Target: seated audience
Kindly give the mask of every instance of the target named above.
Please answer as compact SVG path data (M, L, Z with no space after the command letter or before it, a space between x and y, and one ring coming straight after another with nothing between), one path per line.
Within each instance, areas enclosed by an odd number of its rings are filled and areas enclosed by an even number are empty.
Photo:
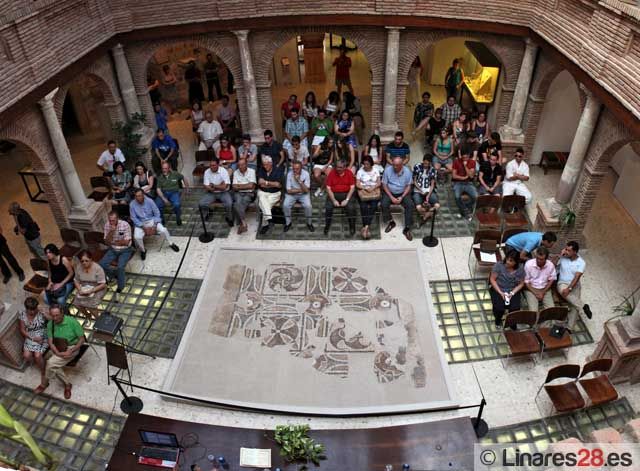
M452 136L457 147L461 147L466 141L467 132L469 131L469 123L467 119L467 113L463 111L458 117L452 124Z
M303 146L307 148L307 141L306 137L309 131L307 120L300 116L299 112L299 108L293 108L290 112L290 116L286 121L284 130L285 140L283 144L285 148L291 147L291 141L294 136L298 136Z
M443 104L440 108L442 111L442 116L446 127L452 126L453 122L457 120L461 112L461 108L457 101L455 96L448 96L447 102Z
M314 194L317 197L324 195L325 182L326 178L332 169L332 165L336 159L336 149L334 137L327 136L321 144L316 147L312 159L312 168L314 181L317 183L318 187Z
M299 136L294 136L291 140L291 147L287 148L288 158L288 164L291 165L295 161L300 161L305 168L308 164L309 158L309 152L307 146L301 145L301 141Z
M164 107L159 103L154 103L154 109L156 126L158 130L162 130L168 133L168 113Z
M50 306L49 313L50 319L47 324L47 335L49 347L52 353L46 364L46 382L39 385L34 392L39 395L48 387L51 380L57 378L61 381L64 387L64 398L68 400L71 396L72 385L66 375L63 368L77 356L82 346L86 341L83 328L75 318L68 315L64 315L60 306L55 304Z
M452 179L456 203L460 212L460 216L466 218L470 221L473 217L473 212L477 196L477 191L473 182L476 170L476 162L470 156L467 149L463 149L460 157L455 160L452 167L453 169ZM469 198L465 201L462 197L464 193Z
M223 134L223 130L219 122L214 120L212 111L207 111L205 114L205 120L201 122L198 128L198 133L200 142L199 145L198 150L204 150L213 149L214 151L218 149L220 144L219 141L220 136Z
M346 208L347 217L351 236L355 235L355 224L356 208L354 199L355 185L355 179L353 173L347 167L347 163L343 160L339 160L336 164L334 169L330 172L326 180L326 187L327 197L325 203L325 221L324 234L328 235L331 226L333 213L335 207L341 207Z
M314 232L315 229L312 223L312 210L310 194L310 176L307 170L303 169L303 163L299 160L293 160L291 167L287 175L286 182L286 193L282 207L285 218L285 223L284 232L288 232L292 225L292 219L291 215L293 205L297 202L303 206L308 228L310 232Z
M372 222L381 197L381 180L380 173L375 169L372 157L368 155L362 156L361 166L356 175L356 187L358 191L362 221L361 237L365 240L370 239L370 233L369 228Z
M224 134L220 136L220 145L216 151L216 156L219 161L221 166L226 169L230 177L237 166L236 162L237 158L236 148L231 144L228 136Z
M218 120L224 132L227 132L228 129L234 128L238 125L236 123L237 117L236 112L233 106L230 105L228 95L223 95L221 100L223 105L218 109Z
M155 202L159 211L162 224L165 224L163 212L165 205L171 204L173 210L176 216L176 225L182 226L181 213L181 198L183 189L189 191L188 183L182 174L171 169L168 162L163 162L161 172L157 179L157 195Z
M413 136L421 129L425 129L425 149L431 149L434 139L435 138L440 135L441 130L446 128L444 119L442 119L442 109L438 108L429 115L425 116L412 132Z
M210 216L210 205L218 200L223 204L225 211L225 220L230 227L233 227L233 199L230 192L231 186L231 182L229 174L226 169L220 166L218 159L214 157L210 162L209 169L206 170L203 177L203 183L206 193L200 200L198 204L200 210L205 216L205 220L208 220Z
M436 171L440 172L441 168L445 172L451 173L453 170L453 166L454 144L453 140L449 135L447 128L442 128L438 136L433 143L433 156L432 163Z
M125 285L125 268L134 251L132 246L131 227L126 221L119 219L118 215L116 211L111 211L108 216L108 219L104 227L104 241L109 247L99 263L108 276L113 277L114 268L111 266L114 261L118 264L115 270L117 281L117 293L121 293Z
M304 102L302 105L302 110L303 118L307 120L310 126L312 121L318 114L318 107L316 103L316 99L315 95L313 91L309 91L305 96ZM314 136L314 133L310 133L310 136Z
M478 150L480 157L482 162L487 162L490 155L496 155L498 158L498 162L501 166L506 164L506 159L503 159L502 151L501 138L499 132L492 132L486 140L482 142Z
M479 112L477 118L472 121L471 126L471 130L474 131L478 138L479 142L484 142L487 136L491 135L490 127L486 119L486 112Z
M516 194L524 197L527 205L529 204L532 198L532 194L524 183L529 180L529 166L524 160L524 151L521 147L515 150L514 159L507 163L505 171L505 180L503 186L503 195L507 196Z
M367 155L371 157L373 162L373 168L379 173L380 177L384 171L384 166L386 163L386 156L378 135L374 134L370 138L368 142L365 146L362 152L362 157L367 156Z
M526 289L524 293L529 309L535 311L539 311L539 301L542 301L543 308L553 307L554 303L551 291L550 290L556 280L556 270L555 266L549 259L549 251L545 246L539 246L535 253L535 258L526 261L524 268Z
M262 166L258 171L257 175L258 181L258 189L257 194L258 204L263 216L262 226L259 230L261 234L265 234L271 230L273 226L272 215L272 208L280 201L283 176L283 172L282 167L274 166L272 158L265 154L262 158Z
M489 162L483 162L480 164L479 179L480 184L478 192L482 195L486 194L495 195L500 195L502 191L501 181L502 183L502 169L498 162L498 155L491 155L489 158Z
M525 275L523 267L519 265L519 257L516 251L509 251L506 255L503 261L497 263L493 266L490 278L491 287L490 292L492 303L492 309L496 327L502 326L503 316L506 311L513 312L521 309L521 292L524 288L525 284Z
M103 172L103 176L111 177L113 171L113 167L115 162L125 162L125 157L121 150L116 146L116 141L110 140L107 144L107 150L103 151L99 158L97 162L97 167Z
M232 188L234 198L233 207L238 225L238 235L247 231L247 225L245 217L246 209L255 199L255 190L257 182L256 175L254 168L249 167L246 158L240 157L238 161L238 168L234 171Z
M72 292L74 286L73 283L74 270L71 261L67 258L61 255L58 247L53 244L48 244L44 249L48 264L48 283L45 292L45 301L48 305L57 304L64 309L68 295Z
M412 240L411 228L413 223L413 212L415 207L413 201L411 193L413 184L412 173L404 164L404 159L400 154L392 158L391 164L386 167L382 177L382 198L381 202L383 223L387 225L385 229L386 233L390 232L396 225L392 217L390 209L392 204L398 205L402 205L404 209L404 226L403 233L408 241Z
M589 320L592 318L592 312L588 304L584 303L581 298L581 285L580 280L584 272L586 265L584 259L578 254L579 250L579 244L574 241L569 241L566 246L561 252L560 257L557 263L557 272L558 276L557 287L557 291L562 297L568 301L570 307L567 320L569 329L574 329L581 308Z
M167 133L161 129L157 129L156 136L152 142L152 147L153 153L152 160L153 168L156 174L161 173L161 166L163 162L168 162L173 170L177 170L177 165L178 149L175 140Z
M556 234L549 231L544 233L538 232L523 232L512 236L507 239L505 243L507 247L516 251L520 254L520 259L523 261L531 258L533 253L537 248L542 246L549 250L553 247L557 239Z
M286 125L286 121L291 117L291 113L293 109L300 110L300 105L297 101L297 95L292 94L287 101L283 102L280 111L281 111L282 127L284 131Z
M262 168L261 160L263 156L269 156L276 167L281 167L285 161L285 152L281 144L273 138L273 132L268 129L264 131L264 143L259 147L258 156L258 169Z
M77 254L78 262L75 266L75 271L74 284L76 291L76 295L72 304L88 318L97 318L99 314L98 309L99 305L107 290L106 278L104 270L99 264L94 262L89 251L83 249Z
M121 162L116 162L114 165L114 171L111 177L113 193L111 202L114 204L128 204L131 198L130 193L133 179L130 172L124 168L124 164Z
M430 100L431 96L429 92L424 92L422 95L422 101L416 105L413 118L414 127L418 127L419 124L427 117L433 115L434 107L433 103Z
M413 169L413 200L417 210L421 217L421 225L433 216L433 212L440 208L436 187L437 174L435 170L431 165L431 154L424 154L422 163L416 164Z
M325 109L327 118L329 118L333 120L337 119L338 108L340 103L340 97L339 93L334 90L329 93L328 97L325 101L323 108Z
M336 122L334 128L334 132L339 142L342 141L348 150L350 164L349 169L356 164L356 155L357 141L355 133L355 125L350 113L348 111L344 111L340 114L340 118Z
M391 164L396 157L401 157L403 165L407 165L410 160L410 149L408 144L404 142L404 135L401 131L397 131L394 136L394 140L388 144L385 149L386 159L388 164Z
M45 360L44 355L48 348L47 327L47 320L42 311L38 309L38 301L35 297L29 296L24 300L24 311L19 312L19 327L21 335L24 337L23 352L23 358L28 365L35 363L40 372L40 384L46 384L45 367Z
M247 166L251 168L255 171L257 167L258 149L256 145L251 142L252 140L250 134L244 134L242 137L242 145L238 148L237 152L238 156L238 160L244 158L246 161Z
M135 163L135 174L133 178L133 182L132 189L142 189L146 196L155 199L156 195L156 185L155 178L152 172L148 170L143 162L139 161Z
M320 108L318 111L318 116L314 117L311 123L311 128L309 134L313 136L312 145L312 150L315 154L317 147L321 145L326 139L329 136L333 133L334 124L331 118L327 117L325 109Z
M146 252L143 240L145 236L152 236L156 234L162 235L173 251L178 252L179 248L176 244L172 243L169 232L164 226L161 221L160 212L157 206L153 200L145 196L143 190L139 189L134 192L134 198L130 204L130 216L134 226L134 238L136 245L140 251L141 260L146 260Z

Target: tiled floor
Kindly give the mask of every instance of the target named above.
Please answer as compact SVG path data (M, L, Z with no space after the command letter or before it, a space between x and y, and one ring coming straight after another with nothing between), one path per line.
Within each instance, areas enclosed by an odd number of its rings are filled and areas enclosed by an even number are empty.
M124 424L124 417L105 413L76 404L56 399L45 395L37 396L28 389L0 380L0 400L15 421L19 421L30 433L41 448L52 455L57 465L57 471L94 471L103 470L112 453ZM0 440L0 454L18 462L40 468L28 448L7 440Z
M125 287L122 293L118 294L111 287L103 299L103 309L114 315L123 318L124 322L123 332L126 343L146 353L168 358L174 357L200 288L202 281L193 279L177 278L156 320L152 321L166 294L172 279L168 277L153 276L128 273ZM93 321L83 319L83 325L91 341ZM75 314L75 308L71 306L71 312ZM148 328L149 332L145 335Z
M588 435L595 430L609 427L620 429L630 420L637 415L627 400L623 398L600 406L591 407L572 413L548 417L544 420L535 420L491 429L488 434L480 442L484 444L501 443L532 443L536 450L531 450L519 447L523 452L545 450L548 444L572 437L577 438L584 442L589 442Z
M176 217L169 204L164 208L165 225L172 236L190 236L193 226L195 223L194 235L198 235L203 232L202 223L198 205L199 200L207 193L202 189L191 189L189 193L184 193L182 199L182 225L178 226L176 222ZM212 232L216 238L227 238L231 229L224 219L225 215L223 207L212 206L209 220L205 222L208 231ZM204 212L202 216L207 216Z
M494 359L508 356L509 349L501 330L495 326L492 313L492 306L486 279L472 279L468 280L452 280L450 287L447 280L430 282L433 302L439 325L445 351L449 363L458 363ZM591 335L580 318L572 335L574 346L593 342ZM523 309L527 307L523 297Z

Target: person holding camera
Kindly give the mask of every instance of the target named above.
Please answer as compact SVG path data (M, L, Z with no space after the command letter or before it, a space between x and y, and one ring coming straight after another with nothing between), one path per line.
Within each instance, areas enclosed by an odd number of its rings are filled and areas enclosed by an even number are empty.
M131 227L126 221L119 219L118 215L116 211L111 211L108 216L108 219L104 227L104 242L110 247L103 256L99 263L107 275L111 278L115 275L117 279L117 294L123 290L125 283L125 268L134 251L132 246ZM117 269L111 266L115 260L117 264Z
M490 276L490 294L492 302L492 308L496 327L502 327L502 319L505 311L513 312L519 310L521 306L521 292L525 285L524 281L525 277L524 269L520 265L518 253L512 249L506 255L502 262L499 262L494 265Z

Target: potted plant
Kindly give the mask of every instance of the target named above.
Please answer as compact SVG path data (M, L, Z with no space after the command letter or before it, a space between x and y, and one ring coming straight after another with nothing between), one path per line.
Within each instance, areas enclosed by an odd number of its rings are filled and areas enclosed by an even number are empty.
M140 146L140 141L143 135L139 132L144 126L145 115L141 113L136 113L124 122L120 121L114 124L113 129L114 137L117 142L120 149L126 157L127 167L131 167L139 160L143 159L148 149Z
M570 227L574 226L576 219L576 215L569 205L564 205L560 213L559 218L560 223L562 227Z
M281 456L288 462L301 462L299 470L302 471L309 469L307 465L309 461L313 463L317 466L320 464L320 460L325 459L324 453L325 449L324 445L315 442L308 434L310 427L307 425L278 425L275 430L275 441L281 447L280 452Z

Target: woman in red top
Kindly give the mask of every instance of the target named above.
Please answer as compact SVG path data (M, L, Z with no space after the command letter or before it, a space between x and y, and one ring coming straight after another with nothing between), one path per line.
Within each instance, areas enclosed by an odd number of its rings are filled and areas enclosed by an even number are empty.
M221 165L226 168L230 176L231 176L235 168L237 159L236 147L231 144L228 136L223 134L220 138L220 146L216 154L216 155L219 160Z

